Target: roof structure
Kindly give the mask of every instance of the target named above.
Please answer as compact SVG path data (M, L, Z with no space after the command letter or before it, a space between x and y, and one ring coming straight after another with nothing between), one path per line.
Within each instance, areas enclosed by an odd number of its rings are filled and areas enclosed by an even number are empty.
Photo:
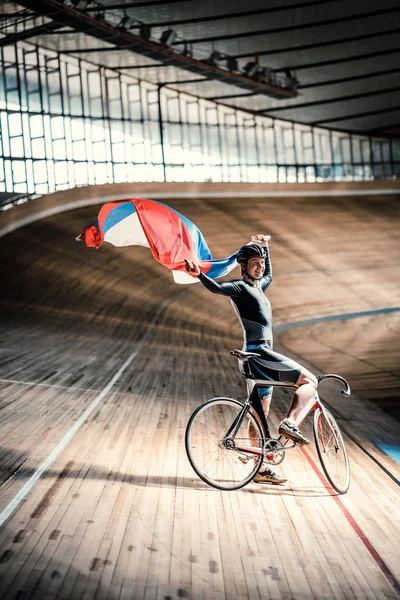
M260 0L217 2L210 0L138 0L21 0L17 3L6 0L3 5L0 47L22 39L131 74L136 77L255 113L311 125L365 134L399 137L400 130L400 4L395 0L382 0L379 4L362 0L281 0L273 3Z

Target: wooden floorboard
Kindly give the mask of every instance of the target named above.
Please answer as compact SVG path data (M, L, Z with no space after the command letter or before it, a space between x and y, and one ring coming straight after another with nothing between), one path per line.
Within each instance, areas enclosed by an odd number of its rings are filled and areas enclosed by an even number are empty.
M183 433L192 410L205 399L220 395L244 398L246 388L229 349L241 346L241 329L227 299L211 295L199 286L176 286L167 270L156 263L145 249L104 246L97 252L75 243L74 237L93 216L94 209L81 209L34 224L1 239L0 254L5 289L0 301L0 509L4 508L96 398L136 348L161 305L170 301L138 354L0 530L0 598L37 599L230 599L390 599L398 597L387 570L400 582L398 489L399 466L378 444L399 445L395 400L399 394L399 316L395 313L324 322L291 329L276 337L276 346L317 372L335 371L348 378L356 394L347 401L332 382L324 386L322 395L343 428L352 468L350 492L338 499L323 479L314 447L288 453L279 470L289 481L281 487L251 485L235 492L219 492L198 479L186 459ZM400 306L398 248L398 198L284 200L193 199L169 202L201 227L215 257L227 256L260 230L271 234L274 281L269 292L276 325L318 317ZM276 390L270 422L274 433L291 396ZM305 434L312 438L312 419L304 423Z

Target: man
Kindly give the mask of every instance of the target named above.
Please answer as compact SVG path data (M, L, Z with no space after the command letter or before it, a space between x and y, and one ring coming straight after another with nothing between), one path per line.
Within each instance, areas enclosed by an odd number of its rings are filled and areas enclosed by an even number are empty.
M210 292L230 297L234 309L242 325L244 337L244 350L258 353L262 358L251 358L250 363L253 375L259 379L282 381L296 384L298 387L294 395L286 418L280 423L278 431L282 435L300 444L310 444L297 425L305 418L314 401L314 393L317 387L317 379L313 374L291 359L273 351L272 314L270 302L264 293L272 281L272 269L268 244L270 236L260 234L253 237L250 243L240 248L237 254L237 260L241 267L242 279L219 283L203 274L196 263L186 260L186 270L197 277ZM267 467L258 473L253 480L258 483L283 483L287 480ZM267 418L272 396L272 387L261 390L261 401L264 413Z

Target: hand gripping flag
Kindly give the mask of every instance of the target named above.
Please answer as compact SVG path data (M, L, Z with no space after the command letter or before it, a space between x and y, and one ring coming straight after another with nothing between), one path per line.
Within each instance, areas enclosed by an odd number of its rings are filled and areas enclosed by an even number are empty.
M187 218L173 209L162 203L150 200L133 198L125 200L106 203L100 210L97 224L85 227L84 232L77 237L76 241L83 241L89 247L99 248L105 241L117 246L139 245L149 247L156 260L172 271L175 282L182 284L198 282L198 278L187 273L185 267L185 259L196 262L202 271L212 278L222 277L231 271L237 264L235 253L224 259L214 260L200 230Z

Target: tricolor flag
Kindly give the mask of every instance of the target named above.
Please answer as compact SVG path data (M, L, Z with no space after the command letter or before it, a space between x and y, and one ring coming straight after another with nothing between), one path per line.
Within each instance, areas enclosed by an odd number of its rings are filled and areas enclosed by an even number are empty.
M185 269L185 259L198 263L202 272L213 278L218 278L224 276L237 266L237 262L234 254L224 259L214 260L200 230L187 218L175 210L162 203L150 200L133 198L120 201L106 203L99 212L97 224L85 227L84 232L77 237L77 241L84 241L86 246L98 248L105 241L117 246L139 245L149 247L155 259L173 272L174 280L178 283L183 284L197 282L197 278L187 273Z

